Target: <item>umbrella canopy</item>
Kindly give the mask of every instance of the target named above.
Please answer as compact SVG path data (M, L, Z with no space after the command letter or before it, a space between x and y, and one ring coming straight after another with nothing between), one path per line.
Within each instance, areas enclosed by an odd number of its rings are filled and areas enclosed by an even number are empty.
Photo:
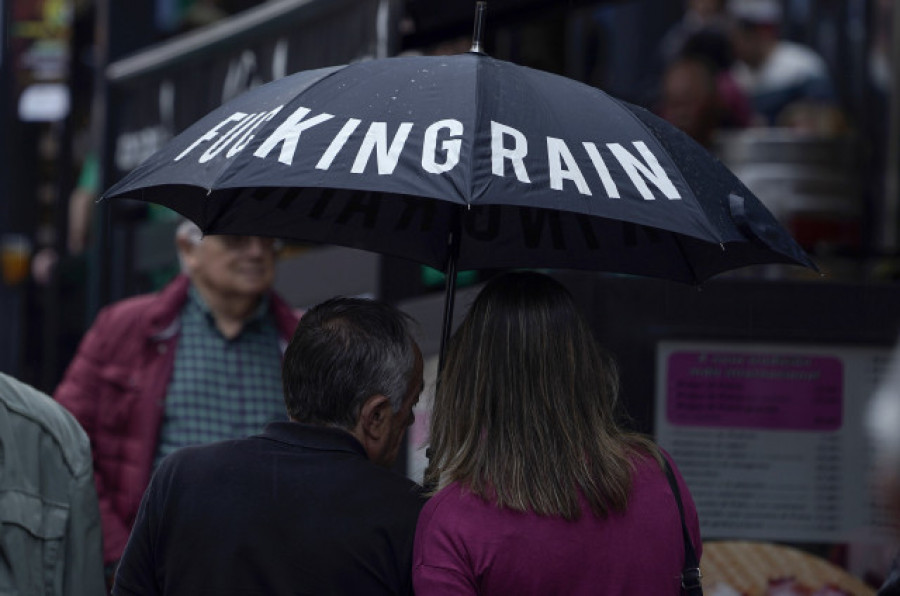
M815 268L809 258L752 193L726 167L679 130L641 108L616 99L597 89L573 80L473 53L452 56L387 58L300 72L246 92L195 123L103 195L162 203L196 222L205 233L265 235L360 248L414 260L441 270L524 267L588 269L652 276L695 284L726 270L759 263L791 263Z

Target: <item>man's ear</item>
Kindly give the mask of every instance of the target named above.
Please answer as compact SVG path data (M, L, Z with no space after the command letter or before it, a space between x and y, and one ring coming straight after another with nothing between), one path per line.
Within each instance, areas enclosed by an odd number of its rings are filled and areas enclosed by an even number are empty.
M183 272L189 271L195 252L198 248L199 245L189 237L183 234L178 234L175 239L175 243L179 262Z
M377 394L369 397L364 403L361 409L359 418L357 428L362 436L361 439L365 447L371 442L379 442L389 433L392 411L389 399L385 395Z
M391 406L388 398L383 395L377 394L369 397L362 406L359 417L355 426L350 432L362 445L369 459L373 461L379 461L390 436Z

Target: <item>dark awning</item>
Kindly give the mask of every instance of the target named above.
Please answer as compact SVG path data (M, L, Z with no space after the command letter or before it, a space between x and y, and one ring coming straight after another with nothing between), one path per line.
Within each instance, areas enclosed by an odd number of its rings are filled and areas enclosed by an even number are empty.
M431 44L448 37L470 33L472 32L476 1L421 0L404 0L404 9L410 31L406 32L402 40L402 46L412 48ZM489 0L487 4L487 26L531 18L538 14L545 15L553 11L565 11L579 7L630 1L622 0Z

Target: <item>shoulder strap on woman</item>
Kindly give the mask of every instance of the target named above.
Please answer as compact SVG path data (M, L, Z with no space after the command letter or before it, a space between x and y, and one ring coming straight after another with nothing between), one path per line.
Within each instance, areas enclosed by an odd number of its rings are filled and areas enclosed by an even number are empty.
M687 596L703 596L699 564L693 544L685 522L683 506L679 488L670 465L664 455L663 463L666 476L675 498L678 508L681 522L684 545L685 559L681 576L683 592Z

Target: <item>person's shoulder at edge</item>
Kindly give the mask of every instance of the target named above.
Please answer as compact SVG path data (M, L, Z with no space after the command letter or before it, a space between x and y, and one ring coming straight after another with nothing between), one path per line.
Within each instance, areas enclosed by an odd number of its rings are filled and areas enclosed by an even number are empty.
M61 446L67 447L62 450L69 466L76 470L82 466L91 464L88 437L73 415L48 395L5 374L0 371L0 401L9 409L41 426ZM69 447L84 448L79 451Z

